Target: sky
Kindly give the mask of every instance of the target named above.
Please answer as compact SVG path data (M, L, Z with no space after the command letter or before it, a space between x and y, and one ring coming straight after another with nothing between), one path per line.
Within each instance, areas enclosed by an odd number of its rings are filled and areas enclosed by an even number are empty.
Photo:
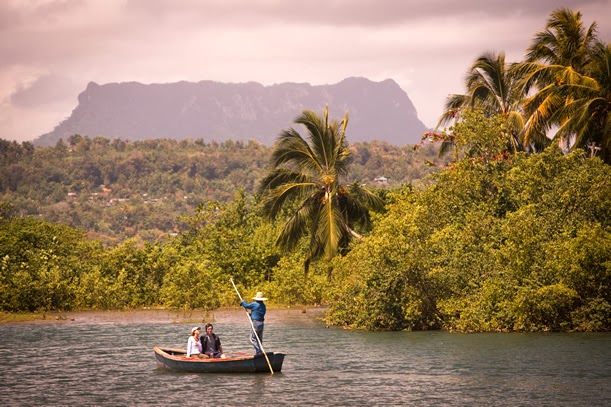
M561 7L579 10L586 25L597 22L599 37L606 42L611 41L611 0L216 0L0 0L0 139L28 141L52 130L76 108L78 96L90 81L102 84L117 82L164 83L209 80L229 83L258 82L264 85L288 82L307 83L314 85L333 84L349 77L364 77L374 81L393 79L410 97L423 123L429 127L435 127L448 94L464 92L464 80L468 67L484 52L505 52L507 63L522 59L536 32L543 30L551 11Z

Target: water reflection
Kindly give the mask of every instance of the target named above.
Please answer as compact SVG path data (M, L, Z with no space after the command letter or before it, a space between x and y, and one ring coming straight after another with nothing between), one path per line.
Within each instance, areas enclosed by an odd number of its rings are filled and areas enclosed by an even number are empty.
M0 324L0 405L40 404L45 405L243 405L308 405L312 404L335 405L527 405L582 406L611 405L611 334L452 334L441 332L389 332L385 333L355 332L326 327L311 313L272 311L266 327L265 349L287 353L282 372L274 375L178 373L157 369L152 350L153 345L184 347L193 321L178 321L174 316L153 314L128 321L109 317L78 317L72 322L41 324ZM241 311L214 314L215 331L220 335L226 350L252 352L248 339L248 323Z

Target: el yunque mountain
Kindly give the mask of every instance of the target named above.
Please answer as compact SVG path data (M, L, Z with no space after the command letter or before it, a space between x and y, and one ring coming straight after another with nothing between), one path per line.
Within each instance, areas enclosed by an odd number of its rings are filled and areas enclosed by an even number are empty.
M392 79L376 82L363 78L348 78L336 84L314 86L307 83L284 83L265 86L255 82L241 83L223 83L211 81L144 84L135 82L100 84L91 82L78 97L78 104L69 117L60 123L50 132L39 137L34 143L41 146L50 146L75 134L87 137L101 136L132 141L150 139L199 139L222 142L228 140L256 141L271 146L281 130L294 126L293 120L304 110L320 112L328 105L330 118L341 119L347 111L349 118L347 133L349 142L383 141L398 146L418 143L427 127L418 119L416 110L408 95Z

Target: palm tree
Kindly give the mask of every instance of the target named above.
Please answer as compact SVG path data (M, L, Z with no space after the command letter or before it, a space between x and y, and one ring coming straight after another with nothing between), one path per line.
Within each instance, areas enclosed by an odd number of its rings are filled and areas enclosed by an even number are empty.
M345 134L348 118L347 113L341 122L328 120L328 111L326 107L322 118L311 111L304 111L294 122L304 125L308 132L307 141L293 128L283 131L278 139L271 157L272 169L262 182L259 189L263 199L263 207L266 214L270 219L275 219L287 202L297 202L297 208L288 218L277 239L276 244L281 249L294 250L301 238L309 233L309 252L305 260L304 267L307 274L310 261L324 257L330 259L339 253L341 249L346 248L351 238L361 238L355 230L356 225L365 228L370 226L369 209L381 209L382 205L381 199L357 182L348 185L340 183L341 178L347 175L349 152Z
M605 46L600 44L596 35L596 23L591 24L587 29L583 25L581 13L562 8L553 12L548 20L545 30L536 34L531 46L527 50L526 61L516 64L511 68L515 75L521 78L521 87L524 94L535 93L524 101L524 108L528 116L521 138L527 143L537 141L542 134L547 134L556 129L554 139L569 149L577 147L587 148L589 143L600 143L604 137L600 134L595 135L595 128L602 132L605 113L600 102L604 99L605 77ZM588 102L592 97L598 101L593 105Z
M561 83L546 89L551 99L555 94L558 99L564 97L564 104L554 111L551 121L557 123L559 127L556 133L556 138L567 143L570 139L575 146L590 150L591 155L600 155L604 161L609 163L611 158L611 48L609 44L598 43L594 48L590 61L586 69L589 75L574 74Z
M551 13L544 30L535 34L533 41L527 51L526 62L538 62L550 65L557 65L570 67L579 72L583 73L583 69L589 63L592 50L597 42L596 35L597 23L592 23L586 30L583 24L581 12L574 12L566 8L561 8Z
M448 96L445 107L445 112L440 119L438 127L448 125L460 117L460 113L466 109L481 109L487 117L500 114L506 117L511 127L511 137L508 149L515 151L522 149L522 144L518 137L525 123L525 117L521 109L522 95L518 86L518 81L505 62L505 54L502 52L498 54L492 53L484 53L473 63L468 72L466 79L467 94L462 95L456 94ZM440 154L444 154L451 145L451 141L444 141L441 146Z

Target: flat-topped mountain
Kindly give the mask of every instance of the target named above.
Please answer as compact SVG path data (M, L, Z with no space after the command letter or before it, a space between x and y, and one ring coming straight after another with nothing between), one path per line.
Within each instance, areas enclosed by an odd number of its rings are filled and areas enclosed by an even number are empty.
M91 82L78 98L79 103L70 116L51 131L35 140L35 145L53 145L61 138L65 139L74 134L92 137L100 136L130 140L165 138L172 139L203 139L207 141L254 140L271 146L282 129L294 127L303 135L305 131L292 122L304 110L312 110L320 114L325 106L329 106L329 117L340 120L348 112L347 138L349 142L380 140L395 145L416 144L427 127L418 119L416 109L407 95L391 78L378 83L364 78L348 78L336 84L313 86L307 83L285 83L266 86L253 82L235 84L210 81L169 83L165 84L142 84L137 82L98 84Z

